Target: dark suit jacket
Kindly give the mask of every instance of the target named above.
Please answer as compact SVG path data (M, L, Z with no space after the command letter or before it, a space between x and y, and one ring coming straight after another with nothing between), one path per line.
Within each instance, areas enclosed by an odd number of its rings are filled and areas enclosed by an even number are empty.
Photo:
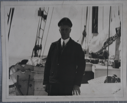
M44 80L43 84L54 83L58 83L68 85L76 85L80 86L81 84L82 77L85 69L85 63L84 54L80 45L70 38L70 39L66 45L66 46L62 52L61 49L61 41L60 39L57 41L51 44L47 58L46 64L45 67L44 76Z

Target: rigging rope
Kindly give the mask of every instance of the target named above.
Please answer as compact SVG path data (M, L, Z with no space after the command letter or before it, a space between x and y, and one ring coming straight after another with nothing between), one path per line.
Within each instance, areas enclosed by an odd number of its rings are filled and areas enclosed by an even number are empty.
M88 37L88 7L87 5L86 16L86 38ZM86 43L88 43L86 39L85 39L85 48L87 51L88 44Z
M36 37L35 44L35 45L32 52L32 56L30 57L40 57L41 56L42 46L42 41L44 33L46 22L47 17L48 13L48 10L46 14L43 13L46 12L45 9L45 7L42 11L41 8L39 8L38 13L39 18L40 16L38 24ZM42 19L44 21L43 26L44 24L44 28L42 28ZM43 30L42 34L40 34L42 29L42 32Z
M44 32L46 25L45 23L43 30L43 34L41 40L41 44L42 44ZM39 56L41 56L42 49L41 48ZM49 8L48 8L47 12L47 16L48 16ZM45 22L46 24L46 21Z
M36 48L36 44L38 44L37 39L39 35L38 31L39 32L40 21L41 19L40 17L39 20L37 30L35 42L35 45L32 52L32 56L31 57L35 56L34 55L34 49Z
M10 30L11 30L12 19L13 19L14 11L15 9L14 8L10 8L10 11L8 16L8 21L7 21L7 24L9 22L10 14L11 14L11 20L10 20L9 31L8 31L8 40L9 40L9 36L10 36ZM11 13L10 13L11 12Z
M8 18L7 23L8 25L10 18L10 15L12 10L11 7L8 15L7 14Z
M86 32L86 28L88 15L88 6L86 9L86 21L84 27L84 29L82 33L81 46L82 46L85 40L87 33ZM85 48L86 50L86 46L85 44Z
M109 33L108 38L110 38L110 28L111 16L111 7L110 5L109 17ZM107 63L107 78L108 76L108 69L109 65L108 67L109 62L108 61L109 57L108 56ZM109 51L109 45L108 46L108 53ZM107 43L109 44L109 42ZM108 80L107 81L108 83Z
M44 46L43 52L42 55L43 57L45 49L48 36L49 32L49 29L51 25L52 15L53 17L54 6L52 12L50 21L49 25L50 23L48 30L45 43Z

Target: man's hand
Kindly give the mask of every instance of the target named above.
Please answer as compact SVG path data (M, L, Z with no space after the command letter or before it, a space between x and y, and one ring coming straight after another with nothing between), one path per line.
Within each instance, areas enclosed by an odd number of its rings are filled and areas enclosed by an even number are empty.
M43 86L43 87L46 93L47 92L48 94L48 88L49 90L48 85L48 84L44 85Z
M80 92L80 87L76 85L74 85L72 93L74 95L80 95L81 91Z

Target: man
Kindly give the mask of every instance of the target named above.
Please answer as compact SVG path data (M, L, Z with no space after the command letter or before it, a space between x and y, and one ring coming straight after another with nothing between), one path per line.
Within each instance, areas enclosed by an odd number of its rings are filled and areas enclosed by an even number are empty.
M58 24L60 33L61 35L61 39L51 44L47 58L46 64L45 67L44 76L44 80L43 84L46 85L47 91L49 96L50 95L58 96L63 95L74 95L72 94L79 95L80 93L80 88L79 88L81 84L82 77L84 72L85 66L84 54L80 45L70 38L70 34L72 25L72 23L69 18L64 17L66 18L61 19Z

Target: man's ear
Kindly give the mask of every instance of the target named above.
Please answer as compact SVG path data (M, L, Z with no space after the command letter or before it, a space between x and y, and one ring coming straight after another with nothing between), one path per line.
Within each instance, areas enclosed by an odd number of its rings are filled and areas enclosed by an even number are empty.
M59 31L61 34L61 29L59 27Z
M70 30L69 32L71 32L71 27Z

